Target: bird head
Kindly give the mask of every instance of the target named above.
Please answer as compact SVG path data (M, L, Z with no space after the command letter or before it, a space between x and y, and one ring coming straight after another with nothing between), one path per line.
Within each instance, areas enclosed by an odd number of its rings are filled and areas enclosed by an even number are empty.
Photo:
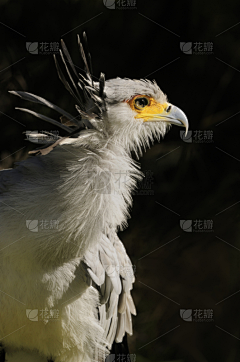
M142 147L149 146L151 141L155 138L159 139L163 137L172 124L185 127L187 134L188 128L188 121L186 115L177 107L169 103L165 94L160 89L155 81L143 80L136 80L116 78L111 80L106 81L105 91L106 93L106 110L103 114L103 119L106 125L109 135L122 144L129 151L134 150L141 153Z
M83 129L88 132L92 128L106 136L112 141L121 145L129 152L133 150L138 154L142 152L142 148L149 147L151 143L155 138L159 140L163 137L172 124L185 127L187 135L188 127L188 121L186 115L177 107L168 102L166 96L158 86L156 82L143 79L139 80L117 78L105 81L105 75L101 73L99 81L95 83L92 69L91 58L88 48L86 35L84 32L83 37L83 45L78 35L78 43L84 66L84 69L76 67L82 71L78 73L65 44L62 39L62 50L60 50L60 55L67 75L69 79L67 80L62 69L56 57L54 57L58 74L65 87L75 99L78 116L73 116L64 110L43 98L26 92L12 91L11 93L17 95L26 100L48 106L61 114L61 123L55 120L27 109L17 108L51 123L57 125L66 131L68 135L65 139L81 137L87 133ZM46 151L40 151L41 155L49 152L57 145L66 141L59 139L54 143L50 144ZM35 136L39 139L39 133ZM30 153L36 153L34 150ZM45 135L41 135L43 139Z

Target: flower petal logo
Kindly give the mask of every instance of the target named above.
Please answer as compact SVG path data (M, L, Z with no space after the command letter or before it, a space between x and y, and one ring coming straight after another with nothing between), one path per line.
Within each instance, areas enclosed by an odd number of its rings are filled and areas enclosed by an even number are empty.
M180 226L182 229L183 230L186 232L192 232L192 220L180 220Z
M191 322L192 320L192 309L180 309L180 316L184 321Z
M103 3L105 6L106 7L109 9L115 9L116 5L115 7L115 0L103 0Z
M96 177L96 173L94 172L89 171L89 176L92 177L92 187L95 192L101 194L111 194L111 172L107 171L103 171L98 174L98 177Z
M192 130L188 131L187 135L185 135L185 131L180 131L180 136L183 141L187 143L192 143L192 131L190 131Z
M27 51L31 54L38 54L38 42L26 42L26 47Z
M192 42L180 42L180 47L181 51L185 54L192 54L193 50L192 52Z
M26 220L26 225L28 229L32 232L38 232L38 220Z
M110 356L109 354L105 360L105 362L114 362L115 360L115 356L116 358L115 354L110 354Z
M34 321L38 321L38 309L26 309L26 315L29 320Z

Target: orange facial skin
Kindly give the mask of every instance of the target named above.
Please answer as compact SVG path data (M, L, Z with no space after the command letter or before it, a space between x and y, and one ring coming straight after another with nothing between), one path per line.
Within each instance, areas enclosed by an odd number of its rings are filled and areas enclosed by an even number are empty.
M144 122L148 121L152 118L156 117L156 115L159 115L165 111L169 105L167 102L163 104L158 103L154 98L144 95L138 95L127 101L129 105L137 114L135 117L136 119L141 118ZM147 105L143 108L138 108L135 103L135 102L137 98L144 98L148 99L148 105Z

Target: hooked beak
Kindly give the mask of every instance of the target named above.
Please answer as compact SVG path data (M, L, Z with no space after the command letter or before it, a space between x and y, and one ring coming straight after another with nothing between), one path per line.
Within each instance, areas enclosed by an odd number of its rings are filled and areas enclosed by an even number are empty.
M157 113L149 115L145 121L146 122L152 122L163 121L179 126L185 127L186 130L185 135L187 135L189 125L188 120L184 112L179 108L169 103L165 103L161 109L161 113Z

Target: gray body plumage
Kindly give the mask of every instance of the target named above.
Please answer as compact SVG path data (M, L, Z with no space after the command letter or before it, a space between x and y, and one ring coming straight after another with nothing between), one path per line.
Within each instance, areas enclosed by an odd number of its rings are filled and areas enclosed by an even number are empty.
M1 316L0 331L9 362L32 361L43 362L50 358L57 362L102 361L109 352L114 340L120 343L126 332L132 334L131 314L137 314L131 296L134 274L130 260L116 232L126 227L132 201L131 192L142 177L139 167L129 155L132 149L138 154L155 138L160 139L167 131L170 121L147 122L135 118L136 114L127 101L141 94L151 97L160 104L167 103L166 97L155 82L117 78L106 82L102 73L98 82L93 82L89 55L84 53L82 44L79 39L80 51L85 64L85 76L77 74L64 43L61 56L70 80L67 81L57 61L56 62L59 77L76 101L77 117L73 116L50 102L29 93L12 91L12 93L32 102L43 104L61 114L62 123L26 109L21 109L60 127L67 135L44 141L46 135L32 134L33 139L40 138L44 146L31 153L37 155L15 165L15 169L0 171L0 192L1 211L0 228L1 243L0 254L1 258L0 289ZM29 310L59 310L58 319L39 317L37 322L30 319ZM38 220L38 232L31 229L34 225L33 220ZM48 227L40 228L40 221L49 221ZM57 228L50 223L54 220L58 222Z

